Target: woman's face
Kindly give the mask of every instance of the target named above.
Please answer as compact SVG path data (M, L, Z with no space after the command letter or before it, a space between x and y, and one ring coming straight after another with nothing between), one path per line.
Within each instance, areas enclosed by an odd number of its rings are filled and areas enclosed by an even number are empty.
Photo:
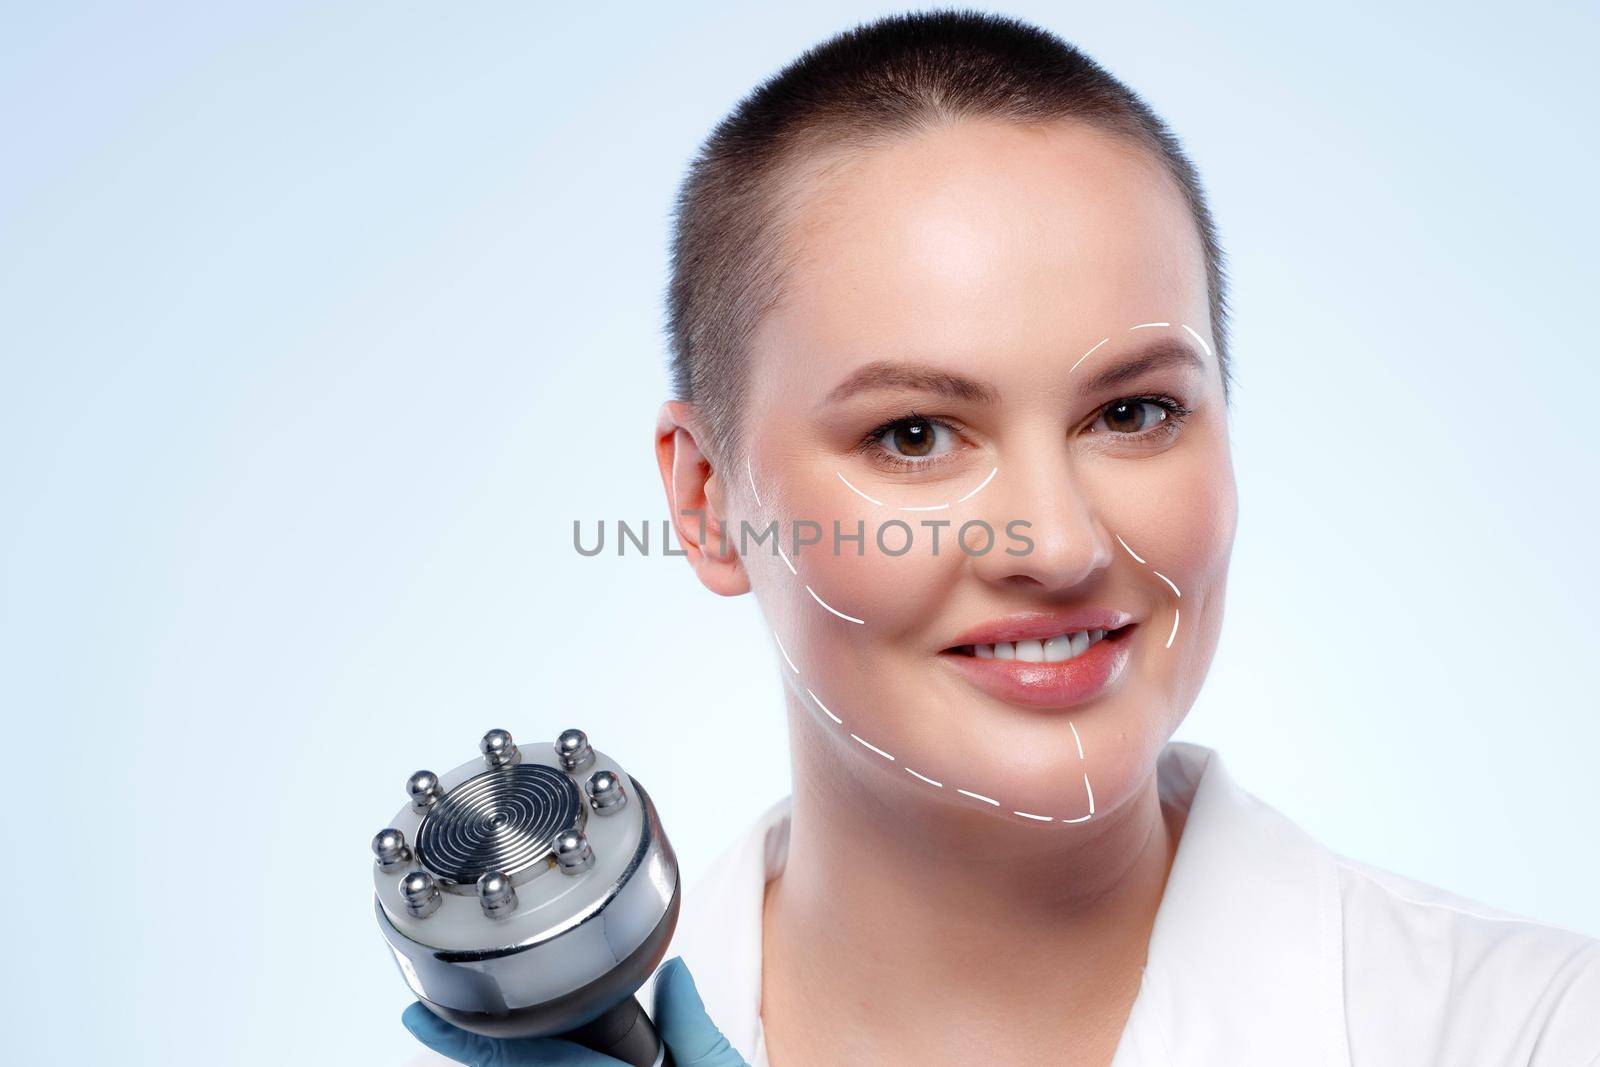
M784 299L765 314L751 352L750 391L742 422L749 470L720 473L722 506L731 531L779 522L783 555L751 542L739 559L778 641L798 738L828 755L825 764L884 793L985 812L1021 825L1085 821L1133 797L1200 688L1218 640L1236 508L1222 381L1211 335L1204 256L1177 186L1144 153L1097 131L1067 122L1040 128L969 122L817 161L797 182Z

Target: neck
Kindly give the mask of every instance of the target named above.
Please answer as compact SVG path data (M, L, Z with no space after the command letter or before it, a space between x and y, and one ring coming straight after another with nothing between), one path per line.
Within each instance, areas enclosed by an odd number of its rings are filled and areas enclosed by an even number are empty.
M1162 810L1153 772L1132 796L1083 824L1048 827L1010 823L984 811L928 802L913 790L895 788L875 766L854 764L797 708L790 708L794 787L788 856L783 874L768 887L763 974L768 996L763 1011L771 1047L798 1033L799 1017L830 1018L833 1039L854 1041L853 1054L878 1062L939 1062L951 1033L994 1051L1009 1047L1025 1059L1036 1059L1041 1048L1098 1049L1082 1063L1108 1060L1139 985L1151 930L1177 844L1180 814ZM910 1046L925 1037L933 1044L912 1056Z

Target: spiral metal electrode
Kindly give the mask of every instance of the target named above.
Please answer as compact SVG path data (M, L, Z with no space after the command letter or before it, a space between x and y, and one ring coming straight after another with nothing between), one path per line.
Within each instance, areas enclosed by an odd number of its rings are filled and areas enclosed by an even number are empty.
M581 800L576 786L566 774L545 765L525 763L506 767L503 771L481 773L450 792L422 822L414 845L418 862L448 884L472 889L477 878L486 871L496 871L523 882L547 869L556 834L579 823Z
M454 1025L493 1037L561 1036L641 1067L671 1062L633 994L658 966L675 926L679 905L678 866L653 804L638 782L592 746L582 730L567 729L552 743L516 743L508 731L494 728L481 737L478 757L442 774L419 770L406 781L407 805L371 841L377 920L405 980L422 1004Z

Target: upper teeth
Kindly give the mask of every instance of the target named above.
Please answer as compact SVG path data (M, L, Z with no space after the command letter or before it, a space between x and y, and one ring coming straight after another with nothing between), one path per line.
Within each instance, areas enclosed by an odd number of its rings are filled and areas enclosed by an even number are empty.
M1103 628L1057 635L1050 638L972 645L974 653L978 658L1011 659L1026 662L1061 662L1075 658L1104 637L1106 632Z

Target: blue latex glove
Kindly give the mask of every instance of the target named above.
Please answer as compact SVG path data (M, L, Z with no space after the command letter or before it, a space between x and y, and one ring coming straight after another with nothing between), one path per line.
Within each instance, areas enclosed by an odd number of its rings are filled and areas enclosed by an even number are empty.
M418 1003L411 1004L402 1015L402 1023L422 1043L439 1054L471 1067L620 1067L620 1061L564 1040L549 1038L495 1039L474 1034L447 1023ZM654 1022L677 1067L749 1067L709 1018L691 976L682 958L674 958L661 967L656 980Z

